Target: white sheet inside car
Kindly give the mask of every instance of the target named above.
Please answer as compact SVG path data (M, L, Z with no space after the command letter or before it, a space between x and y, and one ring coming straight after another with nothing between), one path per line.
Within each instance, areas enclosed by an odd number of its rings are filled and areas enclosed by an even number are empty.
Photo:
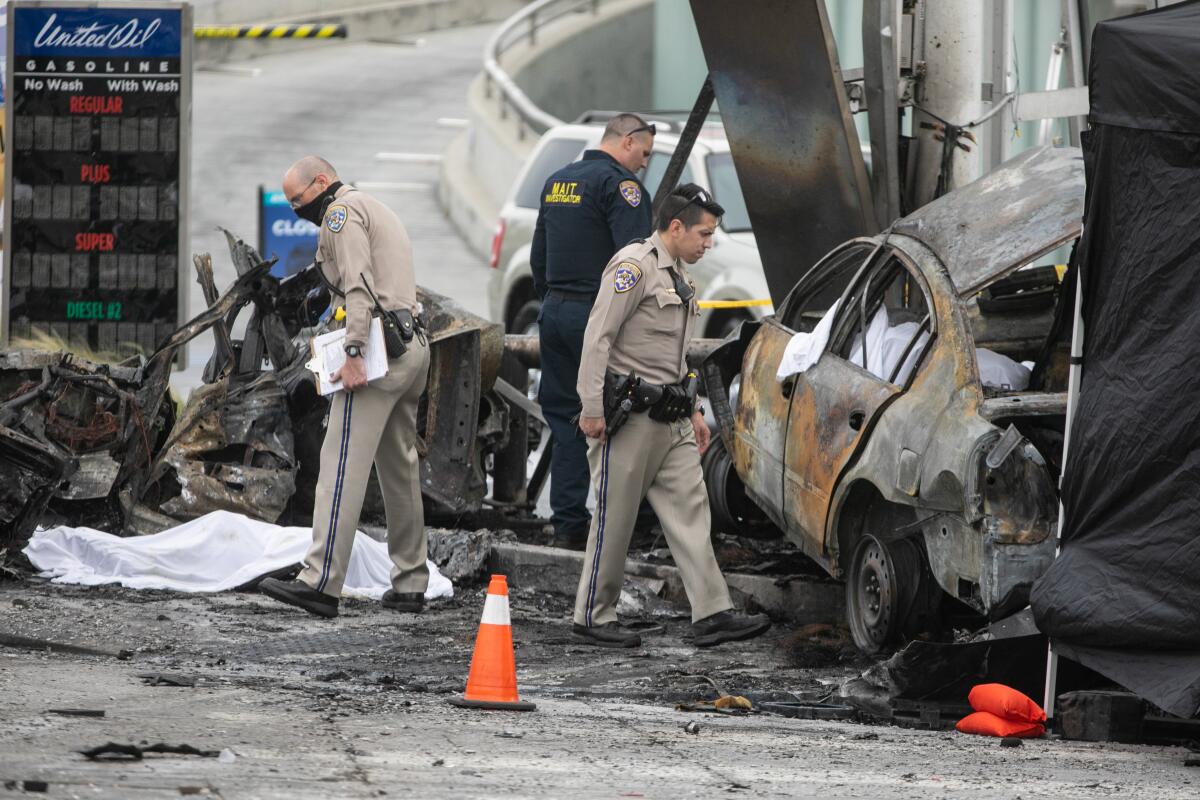
M60 527L36 531L24 551L34 566L57 583L92 585L115 583L134 589L165 589L183 592L217 592L231 589L270 572L301 563L312 541L311 528L282 527L225 511L217 511L157 534L125 538L87 528ZM378 599L390 586L391 563L386 545L358 532L354 542L342 595ZM453 585L428 561L430 576L426 598L453 597Z
M919 326L917 322L905 322L889 327L885 308L881 308L873 317L867 331L867 370L885 381L889 378ZM797 333L789 340L777 372L777 380L781 381L790 375L805 371L818 361L827 344L836 310L836 302L823 317L812 333ZM984 348L975 348L982 385L990 388L1012 391L1022 391L1028 387L1031 374L1031 369L1007 357ZM929 337L928 333L922 332L918 341L910 350L894 381L897 385L904 385L912 373ZM859 333L852 344L850 361L859 366L863 366L862 337Z

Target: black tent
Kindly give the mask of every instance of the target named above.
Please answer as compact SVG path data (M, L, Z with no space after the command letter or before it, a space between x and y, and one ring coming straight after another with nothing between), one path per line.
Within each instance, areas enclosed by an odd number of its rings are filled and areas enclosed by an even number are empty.
M1089 78L1091 130L1084 137L1086 191L1084 231L1076 257L1082 282L1083 362L1069 438L1062 497L1064 509L1061 555L1034 588L1031 602L1039 628L1050 636L1056 651L1091 668L1172 713L1190 718L1200 712L1200 68L1200 2L1190 2L1098 24L1093 33Z

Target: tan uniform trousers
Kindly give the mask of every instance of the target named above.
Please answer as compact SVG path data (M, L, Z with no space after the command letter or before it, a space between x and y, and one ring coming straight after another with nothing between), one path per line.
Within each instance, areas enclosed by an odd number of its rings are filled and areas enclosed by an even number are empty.
M691 605L693 622L733 607L727 586L718 566L710 540L710 512L693 426L688 418L669 424L651 420L646 413L635 413L611 440L588 439L588 456L598 504L593 515L574 612L574 623L590 627L617 621L616 607L622 586L627 552L639 506L644 498L648 500L659 519Z
M317 591L340 597L372 465L376 468L386 512L392 587L398 592L425 592L428 583L427 552L416 445L416 418L419 399L426 385L430 350L414 336L404 355L389 362L389 374L352 393L342 391L333 395L322 451L313 518L313 541L299 579Z

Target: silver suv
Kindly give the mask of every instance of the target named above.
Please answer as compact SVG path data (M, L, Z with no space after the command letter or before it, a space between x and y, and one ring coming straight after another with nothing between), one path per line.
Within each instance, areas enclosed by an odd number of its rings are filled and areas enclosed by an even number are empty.
M743 320L760 318L772 312L766 283L750 222L723 130L718 126L705 128L696 142L680 180L706 187L727 212L714 239L714 247L688 271L696 282L702 310L695 336L720 339ZM488 286L491 319L503 323L508 333L534 333L540 304L534 292L529 256L542 187L549 174L579 158L584 150L597 147L603 130L602 124L568 124L549 129L542 137L521 172L501 210L491 248L490 265L495 271ZM646 170L639 176L653 198L678 140L678 133L666 131L658 120L659 130ZM748 301L752 304L721 307L725 301Z

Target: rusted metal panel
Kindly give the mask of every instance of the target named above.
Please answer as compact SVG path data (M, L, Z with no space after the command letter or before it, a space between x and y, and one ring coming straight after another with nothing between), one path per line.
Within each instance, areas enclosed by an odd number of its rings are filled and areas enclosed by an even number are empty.
M804 550L819 561L826 562L830 553L825 543L825 526L834 489L845 466L869 438L877 416L900 389L828 352L817 363L796 378L790 413L785 461L784 514L790 536L798 541Z
M930 203L896 223L894 231L910 235L929 246L945 266L960 296L967 296L1081 234L1084 190L1082 154L1079 149L1043 147L1025 152L985 176Z
M734 437L728 446L735 468L753 498L774 520L781 521L784 508L783 485L783 465L786 445L790 398L774 375L792 333L772 318L765 321L747 348L744 358L742 377L735 412Z
M735 3L716 0L692 0L691 4L773 302L778 306L801 274L836 245L851 237L877 230L866 170L857 133L852 122L824 0L744 0Z
M1052 393L1024 393L988 398L983 401L979 410L980 415L989 421L993 420L1020 417L1052 415L1065 415L1067 404L1067 392L1054 392Z

